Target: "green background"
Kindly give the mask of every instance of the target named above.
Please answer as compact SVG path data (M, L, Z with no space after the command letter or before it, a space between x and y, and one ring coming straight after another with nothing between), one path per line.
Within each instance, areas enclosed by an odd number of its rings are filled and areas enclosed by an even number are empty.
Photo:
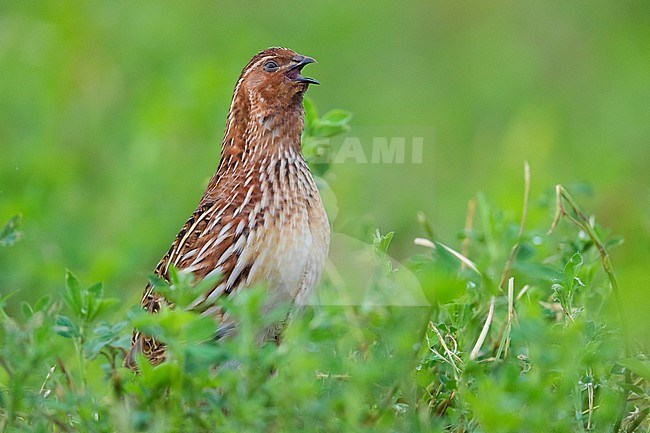
M578 196L582 205L603 225L624 236L627 242L612 253L629 313L647 328L650 227L649 206L650 124L650 8L647 2L426 2L422 1L330 2L246 2L3 2L0 6L0 222L19 212L24 216L24 241L0 253L0 291L19 291L10 304L61 289L66 266L87 282L103 280L107 291L125 299L125 308L137 302L146 278L196 204L218 161L218 150L232 89L241 69L255 52L270 46L286 46L319 60L307 73L323 83L308 92L321 112L338 107L353 112L353 131L435 131L425 139L423 164L335 164L327 176L339 209L333 230L359 237L366 226L397 231L390 253L399 260L416 252L411 239L422 234L416 219L417 211L426 212L441 240L457 248L468 201L480 189L499 206L520 213L523 184L523 162L528 159L532 173L532 204L557 183L587 182L594 194ZM530 225L550 225L551 209L532 209Z

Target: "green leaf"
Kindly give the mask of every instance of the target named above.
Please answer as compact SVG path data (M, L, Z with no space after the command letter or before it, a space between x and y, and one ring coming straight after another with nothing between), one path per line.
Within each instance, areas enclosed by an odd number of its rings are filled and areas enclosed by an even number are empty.
M335 125L347 125L350 121L353 115L349 111L338 109L334 109L325 114L321 119L322 122L326 122Z
M633 372L647 381L650 381L650 361L646 360L640 360L636 358L626 358L618 361L618 364Z
M10 246L22 239L22 233L17 230L21 223L22 217L19 213L10 218L10 220L5 224L3 228L0 232L0 246Z
M313 124L318 118L318 113L314 103L308 96L303 99L303 103L305 114L304 121L305 127L305 131L310 131Z
M310 134L314 137L330 137L341 134L349 129L349 123L351 119L351 113L344 110L332 110L325 114L322 118L313 120L311 124Z
M415 274L420 283L423 293L429 302L440 304L447 304L455 301L466 293L467 289L467 282L458 277L456 264L452 267L447 266L447 264L434 261L429 257L423 255L412 257L407 264L409 269Z
M583 260L582 255L577 251L571 258L565 266L565 272L567 276L572 277L576 276L579 272L583 264Z
M621 383L618 385L622 388L635 393L640 396L646 395L645 394L645 392L642 387L634 384Z
M533 257L536 251L535 247L531 244L527 242L522 242L517 249L516 254L516 260L521 261L525 261Z
M77 278L70 270L66 270L65 286L64 299L66 303L75 315L79 317L84 317L84 307L82 298L81 287Z
M35 311L43 311L49 306L51 299L50 295L45 295L43 296L37 300L33 307L34 312Z
M120 298L102 298L94 305L92 313L88 317L89 321L95 320L98 316L99 317L112 307L120 303Z
M516 261L513 265L513 269L526 275L531 278L538 278L550 281L557 281L563 278L563 274L560 270L548 265L536 262L520 262Z
M34 310L32 308L28 303L23 301L21 304L21 310L23 315L26 319L30 319L33 315L34 314Z
M394 232L389 232L383 236L377 229L373 238L373 246L376 251L382 254L386 254L388 248L394 236Z
M18 292L18 290L14 290L14 291L9 293L6 295L4 295L0 296L0 308L4 308L4 305L6 301Z
M93 285L87 289L89 293L95 297L96 298L101 298L103 295L103 284L102 282L98 282Z
M191 304L200 296L215 286L222 277L218 274L212 275L195 283L194 275L190 272L179 270L173 266L169 267L169 275L171 284L156 275L150 276L150 283L153 287L153 290L161 294L171 303L181 308L186 308Z
M215 361L222 350L213 343L207 342L209 343L192 344L185 347L186 368L188 372L195 371L200 374L212 365L214 365Z
M314 122L313 131L313 137L332 137L340 134L348 130L350 128L346 125L337 123L332 123L319 119Z
M575 182L566 186L566 190L573 196L576 197L580 196L585 197L592 197L594 194L593 186L588 182Z
M126 350L130 341L130 335L122 335L122 331L129 322L123 321L111 326L104 324L97 326L93 331L96 337L88 341L84 346L84 352L89 359L93 359L106 347L115 347L122 348Z
M179 284L181 281L181 276L179 275L179 271L173 264L169 266L168 271L169 281L173 284Z
M216 335L217 327L215 320L211 317L206 317L198 316L194 318L184 327L181 338L187 341L199 342L211 339Z
M60 315L56 318L55 322L54 331L58 334L66 338L72 338L79 337L80 333L78 328L72 321L69 317Z
M621 236L613 236L613 237L609 239L605 242L605 246L608 250L610 249L618 246L624 244L624 238Z
M428 239L432 241L437 238L434 231L431 223L427 217L424 212L420 211L417 215L418 222L424 231Z
M150 369L141 369L141 377L139 378L141 382L154 390L158 390L162 391L167 389L180 376L181 372L179 365L170 362L166 362ZM139 361L138 366L142 365Z

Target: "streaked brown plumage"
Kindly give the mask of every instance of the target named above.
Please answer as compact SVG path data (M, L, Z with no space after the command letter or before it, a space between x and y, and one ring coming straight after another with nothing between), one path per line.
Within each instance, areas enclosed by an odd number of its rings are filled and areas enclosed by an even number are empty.
M244 287L260 282L267 286L271 303L291 302L304 303L317 284L325 262L329 243L329 224L313 178L301 153L301 137L304 116L302 104L303 95L310 83L318 84L315 80L300 76L301 68L315 60L283 48L272 48L256 54L242 71L235 88L227 120L219 165L195 211L178 234L170 249L158 263L154 273L166 279L170 264L193 273L197 281L215 273L223 275L218 285L195 301L192 307L207 314L212 314L220 321L218 337L227 336L237 326L215 307L213 301L221 296L231 296ZM163 362L165 355L165 346L150 337L135 331L125 365L135 368L135 354L141 351L154 365ZM159 311L165 300L147 284L140 305L151 314ZM280 328L273 329L266 338L276 338Z

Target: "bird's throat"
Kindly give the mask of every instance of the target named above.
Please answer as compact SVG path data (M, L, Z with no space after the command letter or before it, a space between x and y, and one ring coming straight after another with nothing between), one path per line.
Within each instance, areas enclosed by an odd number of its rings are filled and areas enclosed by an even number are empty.
M270 160L289 151L293 154L302 158L301 149L301 138L304 122L304 111L300 100L300 104L294 104L281 110L276 107L259 107L249 105L247 110L233 110L229 113L225 136L222 142L221 160L215 177L220 177L235 170L253 170L260 169Z

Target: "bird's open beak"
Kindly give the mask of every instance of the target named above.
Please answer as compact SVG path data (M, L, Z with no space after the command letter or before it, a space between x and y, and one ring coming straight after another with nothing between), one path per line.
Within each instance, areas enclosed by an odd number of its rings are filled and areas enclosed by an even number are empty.
M303 77L300 73L303 67L311 63L316 63L316 60L310 57L304 56L300 60L289 68L287 75L290 79L301 83L312 84L321 84L316 80L309 77Z

